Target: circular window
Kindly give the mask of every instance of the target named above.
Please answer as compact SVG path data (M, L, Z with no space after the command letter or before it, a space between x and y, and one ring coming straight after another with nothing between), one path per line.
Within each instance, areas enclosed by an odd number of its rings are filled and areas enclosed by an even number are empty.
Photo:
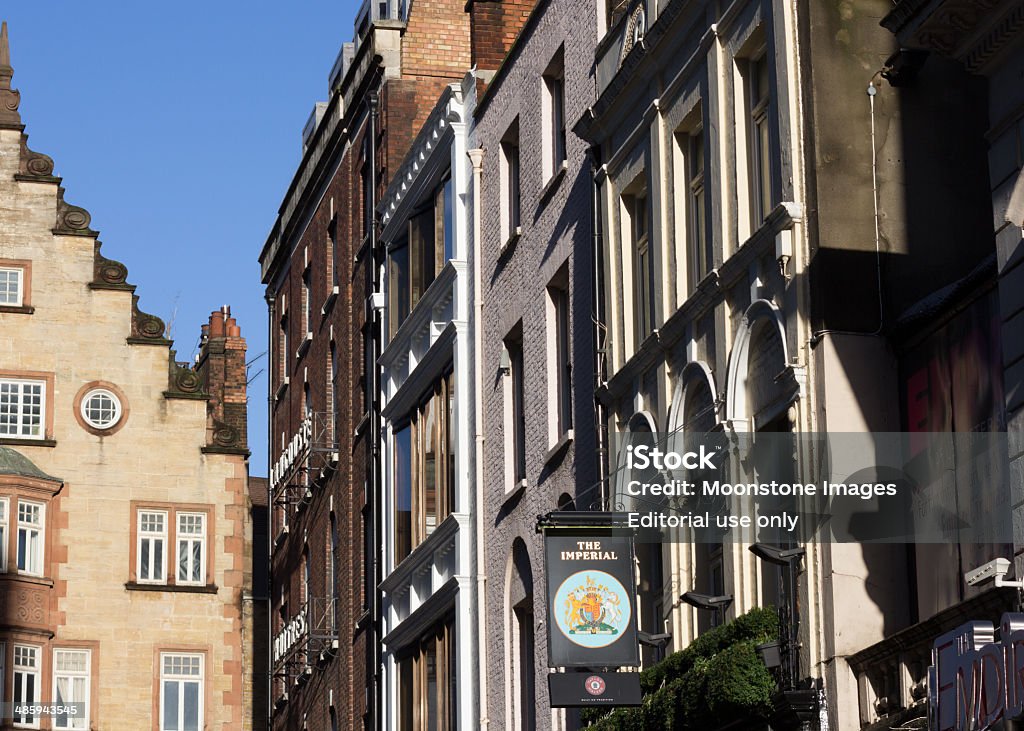
M115 425L121 419L121 403L117 396L107 389L95 389L88 392L82 400L81 405L81 414L86 423L96 429L107 429Z

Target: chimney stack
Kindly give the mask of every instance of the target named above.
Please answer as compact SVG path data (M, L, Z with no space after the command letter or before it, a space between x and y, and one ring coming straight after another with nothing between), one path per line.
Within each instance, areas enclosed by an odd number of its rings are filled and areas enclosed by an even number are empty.
M208 405L208 414L213 420L215 446L246 450L247 410L246 404L247 382L246 359L246 343L228 305L224 305L220 310L211 312L208 325L202 326L202 344L196 369L210 398ZM225 444L227 431L234 431L234 444Z

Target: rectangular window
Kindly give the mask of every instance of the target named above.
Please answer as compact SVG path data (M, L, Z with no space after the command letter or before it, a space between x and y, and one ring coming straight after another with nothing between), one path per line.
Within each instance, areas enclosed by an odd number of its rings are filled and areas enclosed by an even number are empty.
M7 571L7 566L8 525L9 502L8 498L0 498L0 571ZM0 674L0 678L4 677Z
M502 367L504 371L504 428L506 479L506 491L510 491L522 485L526 479L526 466L525 389L522 325L521 321L505 339Z
M160 731L198 731L203 728L203 671L204 659L202 654L179 654L161 653L160 698Z
M405 240L393 244L389 251L388 274L389 302L389 331L392 337L443 268L446 261L455 256L454 223L454 195L450 177L431 194L416 214L410 217L407 223L407 235Z
M454 399L453 374L449 373L434 388L430 394L411 414L408 426L395 432L396 542L396 563L430 535L453 510L455 492L454 477L454 438L452 432L452 406Z
M457 688L456 665L456 649L454 619L450 619L413 645L399 661L398 718L397 728L401 731L454 731L457 727L457 712L455 701Z
M502 242L506 242L519 233L521 224L519 124L517 118L506 132L501 144L501 150L500 169L502 192L501 225L501 236Z
M0 436L40 439L44 439L45 387L44 381L7 379L0 379Z
M548 389L549 411L549 446L554 446L572 427L572 421L570 308L567 269L563 268L547 288L548 300Z
M167 520L169 514L165 511L139 511L138 517L137 575L139 583L162 583L166 581L165 560L168 527Z
M399 562L412 551L412 433L411 426L407 426L394 433L394 453L395 525L395 563Z
M0 305L15 307L19 307L23 305L23 270L19 268L0 267Z
M74 715L55 715L53 727L57 729L88 729L90 713L89 703L90 693L91 651L87 650L55 649L53 660L53 677L52 702L57 705L80 704L80 710L85 711Z
M19 573L42 576L44 571L43 563L44 543L44 518L45 508L44 504L18 501L18 519L17 564Z
M206 561L206 515L202 513L177 513L177 522L178 569L177 584L206 585L205 571Z
M542 106L545 136L543 153L544 175L545 180L550 180L563 166L566 160L566 133L564 100L564 51L560 49L543 75L543 95Z
M629 221L627 231L632 252L633 270L634 324L637 348L654 329L654 268L649 236L650 220L649 201L645 190L638 193L624 196L626 211Z
M705 151L703 131L697 130L688 135L688 158L687 162L688 174L688 221L687 240L689 283L691 294L710 269L710 260L707 248L707 232L706 201L704 177L704 163Z
M303 328L302 337L305 338L312 331L313 313L313 300L311 286L311 269L307 267L302 276L303 321Z
M452 181L450 176L438 190L435 199L435 241L442 242L441 258L437 266L439 272L446 262L454 257L454 206Z
M772 206L771 173L771 161L772 157L770 127L771 97L770 75L767 55L762 56L749 62L747 79L750 109L750 154L752 219L751 230L757 230L771 210Z
M21 645L14 645L13 676L13 703L18 704L38 704L40 700L40 647ZM13 720L15 727L29 728L39 728L39 717L25 714L13 714Z
M286 312L280 319L279 339L281 355L280 360L280 371L281 383L284 383L289 373L289 348L288 317Z

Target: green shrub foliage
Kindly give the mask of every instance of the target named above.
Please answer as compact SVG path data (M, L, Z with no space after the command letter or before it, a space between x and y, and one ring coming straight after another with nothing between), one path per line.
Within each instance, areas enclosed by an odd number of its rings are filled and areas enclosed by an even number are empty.
M612 709L584 709L581 717L588 731L706 731L742 719L763 718L767 716L775 683L756 650L756 645L778 637L777 612L773 607L754 609L730 622L704 633L686 648L670 656L639 674L644 703L638 707Z

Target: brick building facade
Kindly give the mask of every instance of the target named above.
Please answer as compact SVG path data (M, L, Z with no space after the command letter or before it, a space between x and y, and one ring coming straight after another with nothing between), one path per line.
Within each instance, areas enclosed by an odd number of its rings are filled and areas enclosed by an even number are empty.
M33 703L80 702L78 717L6 717L0 725L41 728L253 729L249 692L253 685L250 504L247 483L245 340L229 311L215 311L205 326L197 365L177 363L161 319L143 312L125 266L104 256L87 211L68 202L51 158L30 149L19 114L5 23L0 36L0 318L0 696Z
M469 61L466 17L459 2L436 0L414 3L365 3L356 15L354 41L344 44L330 77L330 100L316 109L305 134L303 157L260 258L270 312L271 356L269 454L272 515L272 728L379 728L380 610L376 588L381 579L378 426L376 361L383 345L374 336L381 316L373 293L380 290L379 271L382 260L372 219L375 203L404 157L431 105L448 82L462 73Z
M502 32L474 33L475 57L482 68L504 56L495 74L479 74L469 147L479 151L479 197L474 199L474 253L479 256L480 281L472 296L480 302L481 351L477 353L481 374L484 502L478 516L486 532L483 560L488 581L483 611L497 640L486 647L486 704L489 729L565 729L567 715L548 704L543 543L536 531L537 516L560 507L588 508L601 502L594 390L593 289L590 164L585 143L570 130L594 100L593 49L597 40L596 11L590 0L542 0L530 8L508 3ZM470 7L476 21L487 20L491 5L477 2ZM516 39L505 54L495 53L489 41Z

